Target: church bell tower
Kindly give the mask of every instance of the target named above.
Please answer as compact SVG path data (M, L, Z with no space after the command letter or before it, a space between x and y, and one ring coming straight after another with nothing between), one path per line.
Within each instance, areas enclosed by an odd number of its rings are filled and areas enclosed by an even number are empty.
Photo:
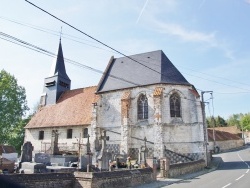
M62 50L61 39L60 39L58 51L57 55L56 60L52 65L51 70L49 77L45 78L44 85L43 93L41 97L40 103L40 107L41 106L56 104L57 101L61 95L64 91L70 90L71 81L66 72L64 61L63 52Z

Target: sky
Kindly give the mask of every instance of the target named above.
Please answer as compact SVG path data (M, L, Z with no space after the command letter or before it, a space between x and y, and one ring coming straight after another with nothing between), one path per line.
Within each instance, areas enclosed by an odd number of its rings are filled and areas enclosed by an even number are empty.
M1 0L0 13L0 70L4 69L15 77L20 85L26 89L28 105L32 111L37 105L43 90L44 78L49 76L51 65L55 58L16 44L6 34L41 48L50 52L57 53L60 36L61 38L64 57L92 68L104 71L111 57L122 57L122 55L106 47L85 35L84 33L127 55L131 55L158 50L162 50L188 81L195 86L198 92L205 91L213 91L213 95L205 92L204 97L206 103L206 116L219 116L226 118L233 114L250 112L250 36L250 0L164 0L160 1L150 0L63 0L57 1L29 0L33 3L83 32L78 31L36 8L24 0ZM71 89L80 88L97 85L102 75L92 70L66 62L67 73L71 80Z

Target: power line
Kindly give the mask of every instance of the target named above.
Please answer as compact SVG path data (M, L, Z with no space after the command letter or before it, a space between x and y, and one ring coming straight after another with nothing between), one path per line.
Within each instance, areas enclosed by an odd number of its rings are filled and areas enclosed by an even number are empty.
M108 48L129 59L149 69L155 72L164 76L165 75L160 72L155 70L150 67L147 66L125 54L106 44L84 32L72 25L66 22L52 14L45 10L41 8L27 0L24 0L33 6L44 12L49 15L65 24L72 28L88 37L97 42Z
M21 46L27 47L28 48L36 51L41 52L44 54L48 55L52 57L56 57L57 55L53 53L43 49L34 45L19 39L10 35L6 34L2 32L0 32L0 36L1 35L16 41L22 44ZM88 69L96 72L101 74L105 73L103 71L99 70L83 64L77 62L66 58L64 58L65 60L66 61L74 65ZM110 75L110 77L126 82L132 84L136 86L140 86L140 84L135 83L131 81L129 81L125 79L112 75ZM10 42L12 41L8 40L6 41L10 41ZM12 42L16 44L18 43ZM26 46L23 45L28 45Z
M50 29L41 27L26 23L0 16L0 18L17 24L31 28L37 30L50 34L54 35L59 36L58 32ZM63 34L63 38L71 40L75 42L90 46L98 49L107 51L111 52L115 52L97 46L93 45L77 40L75 40L78 39L83 40L90 42L97 42L84 39L71 35L64 33ZM185 72L182 72L182 74L186 74L186 75L199 78L207 81L216 83L218 84L236 88L244 90L249 91L244 93L249 93L250 91L250 90L236 86L219 82L214 80L207 79L202 77L193 75ZM196 72L213 77L215 77L226 80L244 85L248 85L250 84L243 83L229 79L222 77L217 76L208 74L184 67L186 69ZM143 62L147 62L152 64L152 62L149 62L142 59L134 58L132 59L134 60ZM219 93L222 94L238 94L236 93ZM150 59L154 60L159 61L156 59L152 58ZM159 72L158 72L155 70L158 73L163 74ZM69 37L65 37L65 36L69 36ZM160 65L156 65L154 66L158 66ZM119 53L116 52L118 55ZM72 39L74 38L77 38L75 39ZM201 89L200 91L202 91Z
M58 31L53 30L46 28L41 27L30 24L29 24L14 20L3 17L0 16L1 19L9 21L13 23L14 23L30 28L46 33L57 36L60 36L60 34L58 34ZM69 40L82 44L93 47L94 48L101 49L99 50L104 50L110 52L114 52L109 50L108 50L92 44L89 44L85 42L79 41L80 40L78 39L93 43L97 43L94 41L92 41L88 40L73 36L74 35L65 34L67 33L62 33L63 36L62 37ZM78 40L76 40L77 38Z
M0 36L1 35L5 37L9 38L9 39L5 39L1 37L0 38L2 39L10 42L21 46L35 51L54 58L54 57L58 56L57 55L47 50L41 48L37 46L24 41L12 36L2 32L0 32ZM98 73L102 75L106 73L102 71L86 65L80 63L73 60L67 59L69 58L64 58L65 62L69 63L76 66L90 70ZM110 74L109 75L110 77L115 79L118 80L129 83L135 86L139 86L139 87L143 86L143 85L133 82L117 76ZM183 99L195 102L199 102L199 101L191 99L185 98L183 98ZM155 91L151 89L150 89L148 90ZM164 92L163 92L165 94L169 94ZM12 40L9 40L10 38ZM13 40L15 41L10 41Z
M24 0L33 6L44 12L49 15L56 19L72 28L88 37L97 42L114 51L120 54L137 63L155 72L164 76L165 75L158 71L155 71L157 70L151 68L132 58L121 52L99 40L82 31L74 26L59 18L45 10L38 6L27 0ZM191 76L206 80L216 83L224 85L231 87L233 87L245 90L250 91L250 90L244 88L236 87L238 86L233 86L228 84L224 84L213 80L207 79L201 78L203 77L195 76L190 74L184 73L186 74L190 76Z
M192 69L181 66L182 67L185 69L190 70L194 72L195 72L206 75L211 77L215 77L221 79L227 80L228 81L233 82L244 85L250 86L250 84L244 83L229 79L224 77L213 75L206 73L202 72Z

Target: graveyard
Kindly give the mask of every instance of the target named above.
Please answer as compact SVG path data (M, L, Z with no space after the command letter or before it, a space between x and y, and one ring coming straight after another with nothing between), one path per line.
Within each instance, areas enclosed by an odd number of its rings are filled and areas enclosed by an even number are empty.
M100 148L98 149L97 160L97 164L92 164L92 155L89 138L87 144L83 144L79 143L79 153L68 155L63 153L58 147L58 140L55 133L51 145L50 153L34 153L31 142L25 142L22 147L22 151L18 165L18 168L13 172L6 173L6 177L12 182L26 187L55 187L60 186L69 187L121 187L134 186L152 182L157 180L157 178L164 178L177 176L181 173L187 173L200 170L204 167L204 161L202 160L189 163L170 165L170 160L166 157L156 161L156 158L148 157L147 138L144 138L144 143L141 147L141 152L138 159L134 159L129 156L120 154L113 155L106 147L106 142L109 138L104 131L101 138Z

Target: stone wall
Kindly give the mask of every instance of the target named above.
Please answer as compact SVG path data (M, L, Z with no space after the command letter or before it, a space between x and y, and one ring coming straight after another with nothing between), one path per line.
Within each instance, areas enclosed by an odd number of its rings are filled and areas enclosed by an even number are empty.
M216 147L217 145L220 149L220 151L226 151L232 149L238 148L244 145L244 140L242 139L238 140L232 140L220 141L216 141ZM214 142L210 142L209 141L208 150L213 150L214 148Z
M112 188L125 187L129 187L151 182L157 180L154 176L151 168L144 168L146 169L141 169L125 170L109 172L91 172L89 173L85 172L65 173L36 174L14 174L5 176L10 182L18 184L23 186L27 188L45 188L43 187L50 188L58 187L69 188Z
M201 108L199 97L194 92L192 86L160 84L156 84L148 86L131 88L125 91L123 90L109 92L101 94L100 101L100 106L98 107L97 114L98 117L97 124L100 128L107 130L107 135L110 136L110 143L121 145L120 149L121 149L120 153L125 154L130 150L126 148L131 148L137 152L144 143L143 138L147 137L147 145L150 149L150 153L154 154L155 157L163 157L164 149L164 145L168 149L177 152L186 154L193 153L201 154L204 153L203 143L204 139ZM148 119L142 120L138 120L137 115L137 101L140 94L145 94L148 100ZM181 99L181 118L170 117L170 97L172 93L178 93ZM123 98L125 92L129 92L129 98L125 98L130 104L125 106ZM156 96L154 91L159 91L158 95Z
M146 183L149 183L156 180L156 179L153 174L153 172L151 168L144 168L146 169L142 169L126 170L109 172L95 173L88 173L76 172L75 175L76 179L75 188L79 188L83 187L90 188L115 188L130 187Z
M73 187L75 182L75 178L73 174L71 173L52 173L48 174L13 174L4 176L11 182L23 186L26 188L52 188L56 187L71 188Z
M178 177L178 176L186 174L191 173L202 170L206 165L204 160L199 160L197 161L185 163L182 163L170 165L170 169L168 173L168 177L172 178L174 177Z

